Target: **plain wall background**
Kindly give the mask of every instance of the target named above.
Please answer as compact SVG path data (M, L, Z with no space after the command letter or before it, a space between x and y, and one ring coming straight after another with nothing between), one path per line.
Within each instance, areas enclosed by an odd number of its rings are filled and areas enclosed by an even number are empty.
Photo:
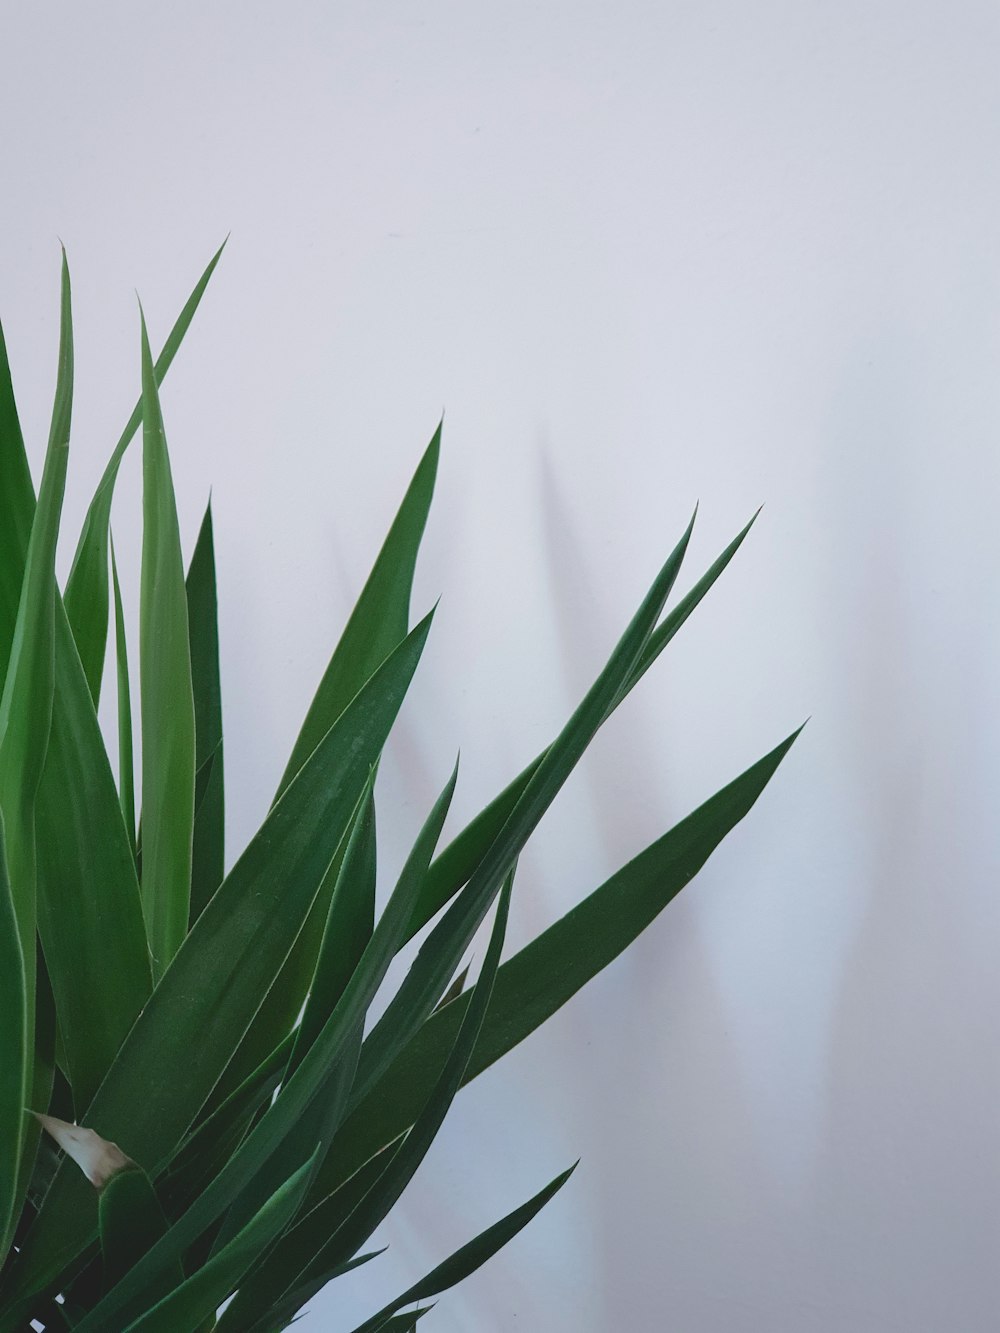
M346 1330L581 1154L574 1180L515 1243L426 1318L428 1333L685 1329L695 1333L976 1333L996 1327L1000 1228L998 898L998 537L1000 13L991 2L509 4L182 3L37 4L8 13L3 38L0 303L31 458L40 465L54 380L60 236L74 273L78 382L65 559L97 479L139 388L138 287L157 345L221 237L233 237L163 394L186 548L212 485L220 586L231 858L262 818L311 693L425 442L446 409L442 473L416 581L415 612L443 596L428 649L379 782L384 885L462 746L455 829L553 736L601 664L694 506L702 501L683 589L765 500L764 513L733 567L587 756L522 860L508 947L519 945L812 713L812 721L756 809L640 943L527 1043L470 1087L383 1235L390 1252L316 1301L301 1328ZM139 450L124 469L114 521L131 615L136 613Z

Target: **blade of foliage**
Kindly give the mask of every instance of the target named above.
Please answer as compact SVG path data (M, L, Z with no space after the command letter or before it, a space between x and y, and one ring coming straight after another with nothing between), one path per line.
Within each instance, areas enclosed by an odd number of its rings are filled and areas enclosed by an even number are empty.
M324 1284L331 1279L332 1269L321 1262L322 1249L335 1230L353 1210L385 1170L390 1159L402 1141L401 1137L376 1154L334 1192L295 1223L246 1278L233 1300L219 1320L218 1333L263 1333L270 1323L260 1312L276 1310L284 1305L284 1294L300 1291L295 1281L303 1269L303 1260L307 1258L306 1278L310 1282L322 1280Z
M221 882L224 874L224 769L216 582L211 504L208 504L186 579L191 668L195 713L196 762L199 772L211 760L204 789L196 799L193 845L190 915L192 925Z
M36 808L38 888L38 924L54 992L67 1069L78 1111L86 1109L149 994L152 980L133 852L105 745L63 607L56 604L55 702L49 745Z
M106 1321L131 1319L142 1296L144 1282L180 1254L210 1227L257 1176L264 1165L298 1126L311 1102L328 1083L330 1072L354 1038L397 950L399 937L407 921L414 883L426 872L450 804L457 775L457 770L436 802L414 846L360 962L335 1009L274 1102L226 1164L185 1213L102 1302L101 1311ZM289 790L293 792L316 761L315 752ZM203 914L202 922L212 915L221 895L221 889ZM153 1003L174 972L172 968L153 996Z
M536 939L501 966L485 1023L464 1079L468 1082L534 1031L636 939L703 866L719 843L751 809L797 736L796 732L653 843ZM314 1185L314 1196L327 1195L383 1145L412 1125L446 1059L469 1003L467 993L433 1014L389 1069L365 1094L358 1094ZM363 1056L357 1084L366 1083Z
M24 570L35 504L35 496L15 402L5 338L0 324L0 493L4 498L4 516L0 528L0 691L5 679L21 594Z
M411 938L449 901L468 879L510 815L544 757L544 750L482 811L449 844L435 861L421 889L407 936ZM616 708L638 682L693 612L734 556L756 520L756 513L685 596L653 632L624 688L612 707Z
M407 633L410 601L415 564L433 492L439 458L441 429L439 424L417 468L384 543L323 676L296 741L278 789L279 797L316 745L364 683Z
M691 525L662 567L653 584L599 676L539 764L506 823L486 851L461 893L422 945L403 982L364 1044L369 1081L380 1076L437 1004L495 896L503 878L609 712L647 642L677 576L691 530Z
M278 790L281 791L323 733L383 659L406 634L414 568L432 497L439 457L441 429L439 425L421 459L367 581L332 656L304 722ZM255 1067L288 1031L303 1008L316 962L338 868L333 865L298 940L219 1087L219 1096L225 1096Z
M524 1228L569 1179L576 1167L576 1162L529 1200L456 1251L447 1259L371 1318L355 1329L353 1333L372 1333L385 1327L388 1318L403 1306L437 1295L462 1281L486 1262Z
M158 980L184 940L189 918L194 811L195 727L187 605L178 521L161 411L144 317L141 321L143 406L143 532L140 609L140 694L142 729L143 852L142 900L153 964L154 980Z
M480 976L471 992L457 1036L441 1072L412 1128L378 1180L333 1235L320 1253L318 1262L333 1265L346 1261L382 1221L400 1197L426 1155L461 1085L489 1005L505 936L514 875L512 870L505 880L500 892L493 929Z
M64 251L62 259L60 335L56 391L40 491L31 529L6 678L0 700L0 813L4 818L8 877L23 962L26 1029L29 1035L26 1087L32 1087L32 1049L35 1018L36 904L35 801L48 746L54 694L55 555L67 468L73 389L73 351L71 297L68 267ZM24 1125L18 1122L16 1140L22 1160L13 1194L8 1181L4 1181L5 1197L0 1197L0 1217L7 1221L0 1235L0 1264L7 1254L20 1202L26 1191L34 1155L25 1151Z
M79 540L65 591L65 605L95 708L99 698L106 648L109 613L108 564L107 557L110 516L115 484L122 459L142 419L141 395L105 469L89 508ZM154 367L156 385L161 384L188 329L224 247L225 241L207 266L169 334Z
M430 625L430 615L413 630L347 708L278 803L196 923L123 1044L87 1114L89 1124L116 1142L154 1177L175 1150L214 1085L294 940L395 718L422 651ZM60 1171L10 1276L10 1301L27 1299L46 1286L87 1245L97 1226L94 1202L66 1170Z
M307 1184L307 1168L303 1167L285 1182L228 1245L212 1258L196 1273L178 1286L154 1306L127 1325L128 1333L197 1333L202 1322L211 1316L236 1286L242 1276L260 1254L280 1233L288 1223L299 1205ZM78 1327L80 1333L99 1333L111 1327L102 1311L103 1301Z
M26 1100L29 1061L28 1047L26 985L23 959L7 868L3 821L0 814L0 1235L7 1231L15 1198Z
M278 1302L270 1305L265 1313L254 1319L250 1325L227 1322L226 1317L232 1307L228 1307L216 1327L218 1333L224 1333L225 1329L240 1327L242 1333L277 1333L296 1322L295 1316L300 1309L331 1281L371 1261L385 1252L384 1248L358 1256L347 1262L314 1277Z
M119 758L119 794L126 829L134 855L136 848L134 773L131 698L125 625L121 594L114 549L112 539L111 552L115 621Z
M154 1188L145 1172L133 1166L114 1175L101 1192L99 1203L99 1226L105 1290L111 1289L168 1228L168 1222ZM155 1303L184 1281L182 1266L178 1263L164 1271L159 1280L153 1282L146 1291L150 1303Z

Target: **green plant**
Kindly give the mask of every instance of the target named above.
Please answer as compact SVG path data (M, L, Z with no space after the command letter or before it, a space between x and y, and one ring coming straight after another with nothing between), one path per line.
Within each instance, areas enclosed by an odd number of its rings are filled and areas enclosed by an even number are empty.
M0 1333L24 1329L30 1319L50 1330L278 1331L328 1281L375 1256L363 1249L420 1164L459 1088L530 1033L628 945L695 874L721 839L749 810L795 738L791 736L667 833L508 962L499 965L517 855L593 736L661 652L733 557L750 524L661 622L691 534L688 527L587 695L555 740L439 854L435 854L457 777L453 774L431 809L381 916L375 921L374 780L381 752L421 655L432 615L409 627L410 585L438 466L439 431L430 442L309 709L266 821L226 875L223 866L223 751L211 514L207 513L185 578L158 389L212 275L214 256L154 364L142 322L142 393L95 493L63 594L55 583L55 552L67 467L73 376L70 282L63 255L59 365L52 426L36 503L0 332L0 813L0 1251L3 1258ZM119 462L142 422L143 528L139 635L142 820L136 827L128 666L117 570L109 541L110 509ZM399 1313L460 1281L507 1242L567 1180L568 1170L361 1326L366 1330L410 1330L426 1308ZM118 693L118 784L96 718L113 600ZM403 982L366 1038L364 1019L397 951L436 917ZM492 936L475 986L453 980L468 945L495 902Z

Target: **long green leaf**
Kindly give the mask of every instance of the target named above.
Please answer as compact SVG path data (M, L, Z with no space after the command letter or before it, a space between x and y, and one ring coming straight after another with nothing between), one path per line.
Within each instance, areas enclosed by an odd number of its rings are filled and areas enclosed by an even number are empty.
M407 935L409 940L451 899L468 879L510 815L545 755L544 750L482 811L452 841L435 861L421 889ZM733 558L756 520L756 513L652 634L623 690L613 706L617 707L641 678L687 620Z
M99 697L106 649L109 613L108 566L108 536L113 495L120 464L142 418L142 400L141 395L106 467L89 508L79 540L65 591L65 605L95 708ZM155 384L161 384L188 329L225 245L224 241L203 273L170 332L155 365Z
M32 1087L32 1051L35 1020L36 908L35 803L49 742L55 684L55 555L67 468L73 389L73 353L71 295L67 260L63 251L59 356L54 406L39 498L33 519L6 678L0 698L0 809L5 827L9 881L24 967L26 1027L29 1036L27 1086ZM0 1217L7 1221L0 1233L0 1264L7 1254L20 1199L26 1190L32 1162L24 1153L14 1193L0 1198ZM18 1151L23 1141L23 1125L17 1125Z
M528 1036L628 947L699 871L716 847L754 805L796 737L797 731L651 845L500 968L486 1020L464 1079L467 1083ZM392 1141L412 1123L429 1094L453 1044L470 999L466 993L432 1015L382 1078L356 1099L318 1175L313 1190L313 1202L331 1193L387 1142ZM366 1081L363 1055L357 1082Z
M430 615L414 629L346 709L276 806L200 917L129 1034L87 1114L88 1124L155 1176L172 1155L214 1085L297 934L395 718L422 651L430 625ZM95 1203L76 1176L61 1170L10 1274L11 1318L30 1308L30 1298L47 1287L93 1238L96 1225Z
M576 1167L576 1163L562 1173L523 1205L513 1211L465 1245L371 1318L355 1329L353 1333L372 1333L385 1327L389 1318L404 1306L440 1293L456 1285L477 1270L524 1228L569 1179Z
M228 1318L233 1305L229 1305L217 1324L217 1333L224 1333L225 1329L239 1328L241 1333L279 1333L296 1321L295 1314L319 1291L331 1281L377 1258L385 1252L384 1248L354 1258L346 1263L325 1271L311 1278L279 1302L270 1304L254 1318L250 1322L236 1323Z
M420 949L398 991L364 1043L367 1077L358 1088L359 1094L386 1069L432 1011L452 977L511 865L610 711L647 644L678 573L691 532L691 525L672 551L601 673L535 770L508 819L486 851L466 885Z
M214 1314L217 1308L234 1289L245 1272L290 1221L300 1203L308 1182L308 1168L304 1166L283 1184L232 1241L195 1273L151 1309L128 1325L127 1333L197 1333L203 1321ZM81 1333L98 1333L108 1328L98 1306L91 1316L78 1326Z
M329 663L309 709L278 790L282 789L311 751L322 731L329 727L376 667L406 634L415 564L433 493L439 457L441 429L439 425L419 463L388 534ZM218 1090L220 1097L228 1094L247 1074L257 1067L290 1028L302 1010L316 963L338 867L333 865L304 928Z
M24 963L7 869L3 819L0 814L0 1234L6 1233L15 1199L27 1093L28 1058L27 1003Z
M210 503L204 517L186 580L191 666L195 710L196 760L199 771L211 759L211 766L205 787L197 803L194 826L190 918L194 922L224 878L224 766L216 584L212 514Z
M4 499L4 515L0 530L0 691L5 679L20 599L35 502L35 497L14 396L5 337L0 324L0 494Z
M140 689L142 732L142 773L143 825L142 898L155 980L161 976L186 935L189 917L194 813L195 725L187 604L179 529L164 430L145 320L141 318L143 409L143 531L140 618Z
M136 848L134 773L131 697L126 636L123 607L114 548L112 539L111 554L115 619L119 761L119 795L126 829L133 855Z

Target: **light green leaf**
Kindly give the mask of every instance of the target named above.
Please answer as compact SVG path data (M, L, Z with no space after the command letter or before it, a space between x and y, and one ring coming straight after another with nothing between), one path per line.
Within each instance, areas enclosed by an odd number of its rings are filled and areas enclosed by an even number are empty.
M95 708L98 701L105 657L109 614L108 564L108 536L114 488L122 459L142 419L142 400L141 395L105 469L86 516L65 590L65 605ZM189 327L224 247L224 241L200 278L171 331L156 362L155 369L156 385L161 384Z
M206 1099L292 944L343 834L409 685L429 630L430 615L415 628L346 709L276 806L196 923L129 1034L88 1111L88 1123L105 1137L112 1138L153 1177L166 1165ZM63 1169L58 1175L8 1279L12 1309L30 1309L30 1300L74 1260L96 1232L94 1202Z
M134 772L131 697L125 625L121 594L114 548L112 539L111 554L115 616L117 680L117 701L119 756L119 795L125 825L133 855L136 847Z
M464 1079L467 1083L534 1031L636 939L676 895L689 883L725 836L749 812L794 741L797 731L636 857L545 932L501 966L486 1020ZM330 1193L382 1147L411 1125L429 1094L453 1044L469 1002L467 993L433 1014L385 1074L363 1095L359 1093L314 1183L312 1203ZM364 1078L364 1055L357 1082Z
M141 890L155 983L161 976L186 935L189 915L194 812L195 726L187 605L179 529L160 405L145 321L142 317L143 449L143 533L140 613L140 689L142 732L143 849Z
M198 772L211 762L204 790L197 795L194 827L190 919L194 922L224 878L224 767L216 585L211 504L205 514L186 580L191 667L195 711L196 759Z

